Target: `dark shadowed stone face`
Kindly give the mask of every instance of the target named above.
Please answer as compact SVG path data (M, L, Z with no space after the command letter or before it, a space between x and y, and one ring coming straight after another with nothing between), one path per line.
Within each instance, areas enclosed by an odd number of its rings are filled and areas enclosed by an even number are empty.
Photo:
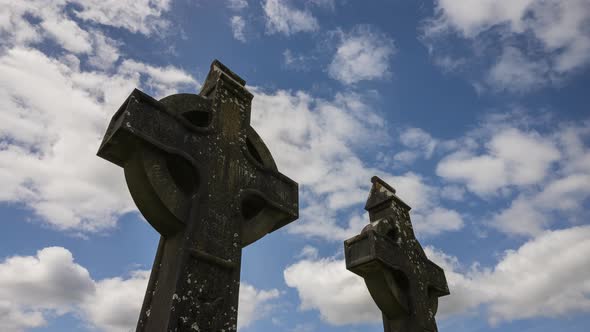
M410 207L397 197L393 188L375 176L372 180L373 186L366 205L370 218L370 224L364 227L360 234L345 241L345 253L347 269L363 277L371 295L383 314L385 332L437 332L435 317L438 305L438 297L448 295L449 292L443 270L427 258L421 246L415 238L409 215Z
M175 94L157 101L137 89L133 92L114 115L103 140L98 155L124 168L125 176L132 197L147 221L162 235L156 256L137 329L139 331L236 331L237 313L242 248L298 218L298 184L279 172L269 150L250 124L250 110L252 95L244 88L245 82L218 61L214 61L200 94Z

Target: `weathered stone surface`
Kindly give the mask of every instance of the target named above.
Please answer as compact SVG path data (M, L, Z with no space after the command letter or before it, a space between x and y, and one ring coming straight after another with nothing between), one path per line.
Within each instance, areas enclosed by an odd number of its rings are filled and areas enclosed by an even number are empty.
M242 248L298 218L298 184L279 172L269 151L250 123L251 101L253 96L244 87L245 81L216 60L212 65L200 94L175 94L158 101L138 90L132 93L113 117L98 152L99 156L123 167L128 187L137 206L148 222L160 233L161 237L136 331L192 331L211 332L236 330Z
M448 295L449 291L443 270L427 258L421 246L415 237L409 215L410 207L395 195L395 190L378 177L371 178L373 185L365 209L369 212L370 224L365 227L360 234L344 242L347 269L363 277L372 297L382 312L385 332L437 332L435 319L439 297Z

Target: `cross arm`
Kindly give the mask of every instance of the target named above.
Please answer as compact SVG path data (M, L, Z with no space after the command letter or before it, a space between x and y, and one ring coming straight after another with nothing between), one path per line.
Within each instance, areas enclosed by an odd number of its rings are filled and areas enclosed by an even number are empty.
M243 186L240 192L240 198L242 202L242 214L245 220L242 226L242 244L245 246L257 240L268 233L272 232L290 223L298 218L298 184L289 178L277 171L256 166L250 165L246 167Z
M124 168L126 180L132 196L139 209L149 222L163 235L171 234L181 229L186 221L191 202L190 197L186 195L187 183L179 183L170 170L168 166L172 164L177 165L196 164L195 160L183 149L183 145L177 142L183 142L188 130L176 115L167 110L164 105L136 88L115 114L110 123L98 152L99 156ZM188 165L187 169L197 169Z
M191 134L188 128L192 125L186 119L171 112L161 103L138 89L134 90L115 114L110 122L97 155L122 167L137 147L137 143L147 143L167 152L183 154L182 148L172 148L179 145L178 142L183 142L183 137ZM191 158L188 154L184 153L186 157Z

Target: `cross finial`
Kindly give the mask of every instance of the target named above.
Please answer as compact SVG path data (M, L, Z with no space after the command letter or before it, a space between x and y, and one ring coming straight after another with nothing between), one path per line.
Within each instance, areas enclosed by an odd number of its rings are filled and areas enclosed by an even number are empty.
M400 199L396 194L396 190L388 184L383 180L377 176L374 176L371 178L372 186L369 197L366 203L365 208L368 212L375 212L387 207L389 207L392 203L400 206L408 211L412 208Z
M216 59L211 63L210 70L204 83L199 94L203 96L208 96L214 89L217 83L220 79L224 81L234 88L238 93L244 95L248 99L252 99L252 95L245 87L246 81L218 60Z

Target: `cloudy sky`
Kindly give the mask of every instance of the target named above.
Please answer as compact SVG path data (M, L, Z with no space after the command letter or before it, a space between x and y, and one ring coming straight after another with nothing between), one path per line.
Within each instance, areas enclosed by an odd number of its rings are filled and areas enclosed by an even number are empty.
M0 331L129 331L134 329L159 236L138 214L127 190L122 169L94 155L111 116L135 86L157 98L178 92L198 92L213 59L217 58L245 79L253 95L252 124L269 146L281 171L300 183L300 220L244 249L239 321L240 331L332 332L382 331L380 316L361 279L344 269L342 241L359 232L369 219L363 208L373 174L385 178L411 207L414 228L429 257L445 269L452 295L441 299L438 316L439 331L586 331L590 323L590 90L590 0L420 0L416 1L260 0L30 0L22 1L0 0Z

